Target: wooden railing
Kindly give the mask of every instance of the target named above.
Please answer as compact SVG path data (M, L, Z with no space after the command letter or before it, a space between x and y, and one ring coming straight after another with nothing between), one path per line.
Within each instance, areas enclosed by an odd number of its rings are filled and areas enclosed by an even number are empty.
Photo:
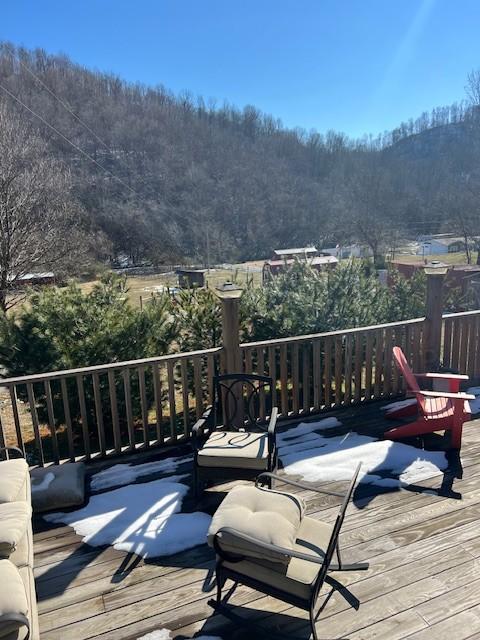
M420 371L423 367L422 348L424 319L420 318L396 323L281 339L250 343L240 345L245 372L255 371L272 377L274 381L272 403L278 407L281 418L293 417L360 403L366 400L378 399L398 395L402 390L402 382L392 360L392 347L397 344L402 347L415 368Z
M212 400L212 379L215 372L222 371L231 363L247 372L255 372L271 376L274 381L271 400L279 409L281 418L301 416L373 400L398 396L403 390L403 382L392 360L392 346L401 345L414 370L423 371L428 340L426 319L419 318L401 322L295 337L234 345L234 331L229 332L231 346L213 349L1 380L0 385L4 393L0 398L0 447L4 442L26 451L31 465L128 453L138 449L184 441L190 437L191 427ZM445 315L442 322L440 356L444 366L467 373L474 379L480 376L480 311Z
M4 444L16 446L26 453L30 463L42 465L49 462L114 455L186 439L190 436L191 424L201 416L206 406L211 403L213 374L218 371L221 348L213 349L41 374L5 379L0 384L4 391L0 427L0 447Z

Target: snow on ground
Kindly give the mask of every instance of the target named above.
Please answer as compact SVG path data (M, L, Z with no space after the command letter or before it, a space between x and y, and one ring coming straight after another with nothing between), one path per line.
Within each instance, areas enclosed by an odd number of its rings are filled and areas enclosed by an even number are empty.
M211 517L204 513L180 513L183 499L188 491L187 486L167 478L145 483L135 484L92 496L88 504L81 509L67 513L56 513L43 516L47 521L56 523L60 522L72 526L77 534L81 536L84 542L94 546L110 545L119 550L134 552L143 557L155 557L169 555L205 543Z
M416 398L410 398L392 403L380 407L381 410L388 412L393 411L411 406L417 404Z
M380 440L352 432L339 436L330 436L314 432L323 430L325 420L313 423L303 423L278 436L279 456L287 474L300 476L310 482L323 482L347 480L351 478L358 464L362 462L360 477L362 482L387 487L396 487L409 484L414 484L438 474L448 466L444 452L431 452L418 449L412 446L387 440ZM329 422L327 428L333 427Z
M471 388L467 389L467 393L472 394L476 396L476 399L474 400L469 401L470 406L471 408L472 414L475 414L480 412L480 387L469 387Z
M152 462L135 465L129 463L125 464L117 464L93 475L91 481L91 490L96 492L104 489L132 484L138 478L156 473L170 473L176 470L182 464L189 462L193 459L191 455L174 457Z
M171 632L167 629L160 629L147 634L137 639L138 640L172 640ZM210 636L203 635L199 636L195 636L193 640L223 640L218 636Z

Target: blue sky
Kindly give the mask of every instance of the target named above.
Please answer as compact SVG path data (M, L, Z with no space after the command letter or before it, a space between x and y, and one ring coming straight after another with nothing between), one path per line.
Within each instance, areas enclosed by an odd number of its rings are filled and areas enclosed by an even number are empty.
M281 119L285 125L324 131L334 129L355 136L383 131L436 106L463 99L466 76L471 69L480 67L480 0L134 0L3 0L0 24L0 38L29 47L39 46L52 53L65 52L75 61L88 67L113 72L129 80L150 84L163 84L176 92L187 90L221 102L226 100L241 107L249 103Z

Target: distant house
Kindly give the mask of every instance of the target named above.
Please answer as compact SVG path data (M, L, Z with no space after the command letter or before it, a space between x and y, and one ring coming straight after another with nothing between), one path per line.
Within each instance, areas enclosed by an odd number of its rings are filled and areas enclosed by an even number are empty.
M338 259L355 258L364 258L372 256L372 252L369 247L358 244L354 244L348 245L343 246L339 245L322 250L322 252L337 257Z
M10 281L15 283L15 286L31 286L48 285L55 284L55 274L52 272L39 272L37 273L26 273L20 276L10 276L9 279Z
M441 255L451 253L456 253L465 251L465 241L463 237L453 236L446 234L438 234L440 235L424 236L420 237L416 252L417 255L427 256L430 255ZM476 239L472 238L469 243L469 248L474 249Z
M480 265L473 265L462 264L450 266L446 279L446 286L449 288L459 288L464 295L471 286L472 280L480 278ZM398 260L391 263L398 271L402 275L409 280L412 277L419 271L424 271L426 264L422 261L411 263L405 263Z
M263 274L264 280L267 274L273 275L277 275L294 264L296 260L307 262L313 268L319 271L327 269L333 268L338 264L338 259L334 256L319 252L314 246L300 248L280 249L274 251L271 259L266 261L263 268Z

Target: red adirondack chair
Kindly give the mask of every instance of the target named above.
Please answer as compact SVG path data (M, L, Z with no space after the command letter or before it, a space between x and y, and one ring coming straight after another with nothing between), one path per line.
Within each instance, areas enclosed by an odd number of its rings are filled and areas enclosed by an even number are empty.
M460 392L460 382L470 379L465 375L433 373L416 374L412 372L400 347L396 346L392 349L395 361L405 379L408 392L416 398L418 404L387 412L386 416L392 418L403 417L417 412L417 418L414 422L385 431L384 436L389 439L395 440L437 431L451 431L451 447L457 449L461 449L461 443L463 423L471 419L471 412L468 400L475 400L475 396ZM417 378L444 380L448 383L448 391L429 391L421 390L417 382Z

